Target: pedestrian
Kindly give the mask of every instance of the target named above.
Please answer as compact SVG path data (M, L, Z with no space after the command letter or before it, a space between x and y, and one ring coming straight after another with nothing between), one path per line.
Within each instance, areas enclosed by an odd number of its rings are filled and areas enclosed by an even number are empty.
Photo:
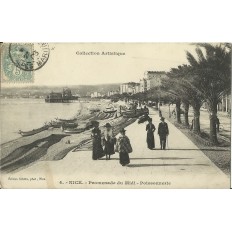
M190 126L190 131L192 131L194 127L194 119L192 119L191 128Z
M144 112L145 114L149 114L149 111L148 106L147 108L145 104L144 108Z
M161 118L162 117L162 113L160 109L159 111L159 117Z
M163 149L164 151L166 148L166 141L168 134L169 136L169 131L167 123L165 122L165 118L163 117L162 116L160 120L162 121L159 124L158 129L158 133L160 138L160 142L161 150Z
M175 108L172 112L172 114L175 120L176 116L176 113Z
M120 134L117 141L116 147L116 151L119 152L119 156L120 164L123 166L125 166L129 164L130 162L129 153L133 152L132 151L132 149L129 138L125 135L125 129L121 129L120 132Z
M105 128L104 136L103 141L103 149L104 153L106 156L106 160L110 160L111 157L110 156L114 154L115 154L114 147L114 146L116 143L116 139L113 134L112 125L111 127L110 123L106 123Z
M219 134L219 132L220 122L218 117L216 116L215 122L216 126L216 129Z
M91 136L93 140L93 146L92 159L95 160L99 159L99 158L103 157L104 153L103 152L102 144L101 143L101 130L99 128L99 122L95 121L92 122L94 128L93 128Z
M152 118L149 118L148 120L148 124L146 125L147 137L147 147L152 150L153 148L154 150L155 146L154 133L156 129L153 123L152 122Z

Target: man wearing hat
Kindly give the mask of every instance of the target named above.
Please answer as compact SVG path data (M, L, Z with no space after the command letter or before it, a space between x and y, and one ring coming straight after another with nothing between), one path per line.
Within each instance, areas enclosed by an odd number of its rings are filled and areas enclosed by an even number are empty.
M166 119L163 117L162 116L160 120L162 121L159 124L158 128L158 132L160 139L161 151L162 149L165 150L166 148L166 139L169 134L169 131L167 123L164 120Z
M105 129L103 141L104 153L106 156L106 160L111 158L109 157L114 154L115 154L114 147L114 146L116 142L116 140L113 135L112 126L111 127L110 123L106 123L105 128L107 129Z

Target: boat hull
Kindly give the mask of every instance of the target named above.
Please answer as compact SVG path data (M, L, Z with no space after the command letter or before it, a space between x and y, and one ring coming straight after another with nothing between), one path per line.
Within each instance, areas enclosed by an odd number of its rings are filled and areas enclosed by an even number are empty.
M32 129L34 130L25 132L23 131L19 131L19 134L22 134L20 135L24 137L27 136L32 136L33 135L41 132L48 129L49 127L50 126L46 126L36 129Z
M69 129L66 129L65 128L64 133L69 134L77 134L81 133L85 131L85 129L72 129L74 130Z
M109 113L114 113L118 110L113 110L109 111L102 111L105 113L111 114Z
M64 123L72 123L76 122L77 118L71 119L60 119L58 118L57 120Z

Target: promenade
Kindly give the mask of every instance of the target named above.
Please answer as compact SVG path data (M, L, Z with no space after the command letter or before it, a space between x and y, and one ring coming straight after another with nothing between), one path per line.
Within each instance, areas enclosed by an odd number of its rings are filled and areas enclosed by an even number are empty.
M138 124L137 121L126 128L126 133L130 139L134 152L130 154L131 162L127 167L122 167L119 163L119 157L118 153L112 156L112 159L107 161L103 158L102 160L93 161L91 151L85 150L73 152L69 152L68 155L61 160L53 161L40 161L29 167L18 172L3 175L3 186L5 179L8 179L7 187L25 187L26 184L30 188L230 188L230 179L204 155L204 153L200 150L180 131L165 119L169 127L170 134L168 138L168 150L160 150L159 139L157 133L159 118L157 111L150 110L150 114L156 127L155 136L156 150L148 150L146 142L146 137L145 124ZM13 179L25 178L24 182ZM12 177L12 181L8 180Z

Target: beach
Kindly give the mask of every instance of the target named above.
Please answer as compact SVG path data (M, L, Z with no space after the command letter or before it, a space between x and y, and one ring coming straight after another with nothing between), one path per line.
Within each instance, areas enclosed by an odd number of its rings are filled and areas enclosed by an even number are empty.
M46 130L34 135L25 137L21 137L5 143L1 144L1 171L7 173L21 170L35 163L36 162L45 160L48 161L63 159L71 150L91 150L92 146L91 129L90 129L78 134L66 134L59 128L53 128L51 127ZM103 133L104 129L104 125L108 122L112 125L114 134L117 135L120 129L129 125L137 119L131 118L123 118L119 113L119 106L124 104L124 102L119 102L111 104L118 111L115 113L103 113L104 109L111 103L107 100L96 100L94 101L80 101L80 106L74 116L77 119L78 127L81 127L90 121L95 120L99 121L100 125L100 129ZM91 109L98 109L98 112L91 112ZM71 114L69 118L74 117Z

